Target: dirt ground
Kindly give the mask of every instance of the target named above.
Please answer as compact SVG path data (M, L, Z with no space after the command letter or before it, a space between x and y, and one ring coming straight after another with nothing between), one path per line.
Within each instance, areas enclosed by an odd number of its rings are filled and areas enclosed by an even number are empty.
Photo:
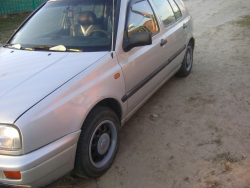
M119 152L113 165L109 171L99 179L93 180L86 180L69 176L51 186L55 188L63 187L72 188L82 187L91 188L152 188L250 188L250 108L250 17L245 15L250 14L250 0L185 0L184 2L192 15L194 20L194 26L196 37L196 47L194 55L194 64L192 72L189 77L183 79L174 77L161 88L132 118L122 129L122 137ZM153 114L157 114L159 118L153 118Z
M249 22L250 6L250 0L185 0L184 2L192 15L194 20L194 26L196 37L196 47L194 55L194 64L192 72L189 77L183 79L174 77L161 88L130 120L122 129L122 135L120 147L115 162L109 171L99 179L89 180L68 176L53 184L51 188L145 188L250 188L250 90L250 26ZM155 113L158 117L154 118Z

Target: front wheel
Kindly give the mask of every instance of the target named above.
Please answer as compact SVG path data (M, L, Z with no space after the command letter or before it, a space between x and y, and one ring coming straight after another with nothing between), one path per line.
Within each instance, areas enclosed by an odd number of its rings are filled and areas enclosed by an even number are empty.
M115 158L118 149L120 138L120 123L118 118L116 114L110 108L104 107L98 107L93 109L87 117L82 127L82 131L79 139L76 154L74 174L82 176L89 178L97 178L103 174L109 169L113 162Z
M182 64L180 69L176 74L176 76L183 77L185 77L189 75L191 71L193 63L193 49L191 43L189 43L186 49L186 51Z

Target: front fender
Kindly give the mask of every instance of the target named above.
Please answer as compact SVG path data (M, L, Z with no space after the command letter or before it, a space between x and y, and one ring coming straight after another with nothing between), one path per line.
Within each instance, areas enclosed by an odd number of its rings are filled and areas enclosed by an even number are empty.
M112 98L117 100L121 105L122 111L126 112L127 108L127 104L122 102L121 99L125 92L125 87L123 75L115 54L113 58L108 54L99 60L87 69L77 75L44 99L30 109L19 118L15 123L19 128L21 132L23 141L23 153L27 153L37 149L73 132L79 131L89 111L100 101L106 98ZM120 77L117 79L113 78L116 73L120 73Z

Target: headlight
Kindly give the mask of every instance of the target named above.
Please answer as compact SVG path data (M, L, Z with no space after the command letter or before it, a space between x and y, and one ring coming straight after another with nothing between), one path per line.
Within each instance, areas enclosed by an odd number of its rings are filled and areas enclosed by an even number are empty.
M15 150L21 149L21 138L19 132L16 128L9 126L4 125L0 125L0 149Z

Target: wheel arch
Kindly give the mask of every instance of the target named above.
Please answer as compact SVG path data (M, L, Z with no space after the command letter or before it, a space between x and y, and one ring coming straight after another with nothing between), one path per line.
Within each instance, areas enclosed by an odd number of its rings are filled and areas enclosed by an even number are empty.
M91 110L90 110L88 114L95 108L99 107L97 106L102 106L107 107L114 111L118 118L119 118L119 119L121 123L122 117L122 108L120 104L116 99L112 98L106 98L104 99L103 99L97 103L97 104L93 106Z
M194 51L195 45L195 39L193 37L189 40L189 44L190 42L192 44L192 48Z

